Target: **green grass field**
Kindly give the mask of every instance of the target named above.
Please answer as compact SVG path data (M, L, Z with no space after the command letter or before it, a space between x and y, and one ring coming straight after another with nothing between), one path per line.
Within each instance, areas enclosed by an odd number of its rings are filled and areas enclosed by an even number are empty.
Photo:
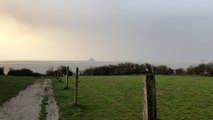
M143 82L143 76L80 76L79 91L79 106L77 107L72 106L73 100L74 86L74 82L75 78L73 77L70 78L70 90L62 90L65 86L65 82L58 82L58 80L53 80L53 85L55 92L56 99L60 108L60 120L138 120L142 119L143 97L142 98ZM213 77L183 76L156 76L157 98L158 119L163 120L213 120Z
M0 106L5 102L9 100L11 98L18 94L19 91L25 89L28 85L32 84L35 78L31 77L22 77L6 76L0 76Z

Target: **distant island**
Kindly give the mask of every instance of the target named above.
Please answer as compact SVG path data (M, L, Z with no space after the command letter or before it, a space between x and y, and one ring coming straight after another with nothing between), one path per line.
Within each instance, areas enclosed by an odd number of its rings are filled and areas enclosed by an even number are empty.
M95 60L95 59L91 57L88 61L94 62Z

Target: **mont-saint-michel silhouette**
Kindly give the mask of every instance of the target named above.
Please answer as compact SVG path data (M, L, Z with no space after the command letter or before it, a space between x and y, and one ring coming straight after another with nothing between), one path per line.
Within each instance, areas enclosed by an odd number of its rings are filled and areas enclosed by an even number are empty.
M95 62L95 60L92 56L88 61Z

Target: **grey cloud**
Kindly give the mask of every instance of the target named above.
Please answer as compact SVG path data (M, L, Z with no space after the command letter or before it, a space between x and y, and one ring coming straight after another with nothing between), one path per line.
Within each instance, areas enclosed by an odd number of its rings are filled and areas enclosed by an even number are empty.
M20 1L9 0L0 2L0 13L6 13L16 17L21 22L36 26L43 26L49 28L60 29L66 33L65 38L68 42L70 34L75 34L75 36L79 37L79 41L84 41L84 45L89 50L101 58L106 59L102 54L96 53L94 48L96 43L99 47L96 49L101 49L103 53L108 53L109 45L111 50L116 52L112 53L111 57L120 56L120 58L131 60L132 57L134 60L147 59L149 60L156 59L163 61L198 61L201 59L212 59L208 51L213 51L211 47L213 35L212 36L213 26L213 7L212 9L213 1L211 0L151 0L136 0L132 1L128 0L59 0L61 1L53 0L18 0Z

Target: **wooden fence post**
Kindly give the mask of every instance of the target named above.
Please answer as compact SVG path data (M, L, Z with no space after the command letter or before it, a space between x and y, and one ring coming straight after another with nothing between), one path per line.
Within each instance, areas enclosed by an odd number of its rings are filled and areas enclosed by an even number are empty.
M77 107L78 103L78 80L79 70L77 66L76 69L76 78L75 87L74 100L74 105L76 105Z
M143 120L157 120L157 114L156 99L156 92L155 77L154 75L146 75L144 81L144 105L143 116Z
M68 89L69 79L69 66L67 66L66 73L66 85L65 89Z

